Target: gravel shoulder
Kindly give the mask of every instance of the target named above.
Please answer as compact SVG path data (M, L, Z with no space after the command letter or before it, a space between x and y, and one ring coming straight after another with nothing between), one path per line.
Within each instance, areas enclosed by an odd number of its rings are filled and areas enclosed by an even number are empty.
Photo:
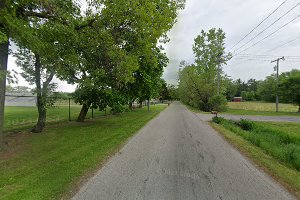
M255 200L274 199L278 200L293 199L295 198L290 194L270 177L256 167L229 144L197 114L190 112L186 107L179 103L175 102L158 116L150 122L141 130L124 146L122 150L110 159L102 169L82 187L78 193L73 197L74 200L113 199L181 199L185 200L190 199L240 199Z

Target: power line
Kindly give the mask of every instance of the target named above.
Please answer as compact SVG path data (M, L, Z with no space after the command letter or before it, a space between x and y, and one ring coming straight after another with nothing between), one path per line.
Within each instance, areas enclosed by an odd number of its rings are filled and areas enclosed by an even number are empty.
M280 48L295 41L300 39L300 36L296 38L287 42L275 47L270 50L266 51L269 52L270 52Z
M236 54L237 55L248 50L249 49L255 46L266 39L270 37L279 31L286 26L294 21L300 17L300 15L297 16L290 21L279 28L277 29L273 32L257 42L245 49Z
M251 42L267 30L279 21L293 10L298 6L300 5L300 2L299 2L284 14L277 19L272 23L260 32L253 37L247 42L246 43L235 50L234 50L235 52L242 48Z
M271 16L283 5L288 1L286 0L283 2L274 10L265 18L255 27L247 34L233 46L229 49L229 51L231 50L239 44L245 39L255 30L264 22Z

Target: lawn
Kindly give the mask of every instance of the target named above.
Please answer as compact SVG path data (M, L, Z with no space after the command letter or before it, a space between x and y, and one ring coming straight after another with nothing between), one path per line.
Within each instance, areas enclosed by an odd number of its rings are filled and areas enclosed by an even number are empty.
M38 115L38 112L36 107L5 107L5 118L4 127L5 131L9 131L22 128L30 128L36 123ZM47 112L47 122L51 122L66 121L69 119L69 107L67 106L59 105L61 106L57 106L49 108ZM81 108L80 106L72 105L71 108L71 120L76 120ZM100 116L106 114L103 112L101 112L97 110L94 110L94 115L95 117ZM91 118L92 114L91 110L87 113L87 118Z
M276 112L276 107L275 103L255 102L229 102L228 105L228 110L224 113L228 114L243 115L255 115L276 116L299 116L300 118L300 113L297 113L299 107L291 104L279 104L279 112Z
M149 121L163 110L167 106L161 105L156 105L151 107L151 111L147 113L147 108L140 109L114 116L99 117L93 120L89 120L85 123L68 122L48 125L45 132L41 134L34 134L25 132L7 136L6 139L9 143L9 151L0 153L0 199L18 200L35 199L57 199L70 196L70 191L74 191L75 185L79 183L83 177L98 169L108 157L117 151L123 144Z
M259 165L266 171L276 179L280 181L284 186L299 197L300 197L300 123L284 123L262 122L253 122L245 120L235 122L228 120L221 120L219 124L212 123L212 126L218 130L225 138Z

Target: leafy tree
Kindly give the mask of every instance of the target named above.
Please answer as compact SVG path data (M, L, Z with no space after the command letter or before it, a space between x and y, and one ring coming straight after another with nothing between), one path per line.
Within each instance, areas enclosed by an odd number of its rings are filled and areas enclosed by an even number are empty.
M170 96L170 100L178 100L179 98L178 91L178 87L174 86L176 85L169 84L167 88Z
M182 2L173 0L159 1L148 0L144 1L129 1L125 0L107 1L96 1L91 1L92 8L87 12L87 16L82 19L83 25L71 32L64 32L60 34L67 35L71 39L60 47L64 52L61 60L65 66L62 71L58 71L60 77L67 80L72 83L77 83L79 87L88 91L92 91L95 87L104 92L111 92L106 88L111 88L114 94L119 94L112 96L127 96L129 105L137 98L142 99L149 98L156 90L157 82L157 78L156 74L162 74L161 70L151 71L150 67L154 68L159 65L150 59L156 56L156 46L159 39L166 42L166 33L174 24L178 9L182 4ZM83 105L78 121L84 121L84 119L89 107L98 104L87 100L85 101L80 101ZM128 83L133 83L138 83L132 86ZM110 95L104 95L105 98ZM131 91L134 91L134 96Z
M280 75L279 92L281 99L286 103L292 103L299 106L298 112L300 112L300 70L292 70L292 71L284 73Z
M222 69L222 64L226 64L229 59L231 58L231 54L225 53L225 46L224 42L225 38L225 33L221 29L217 29L213 28L206 32L202 30L200 35L196 37L195 42L193 47L193 51L195 56L195 64L186 67L180 71L179 76L180 83L179 86L180 98L187 103L200 109L206 111L212 110L212 107L209 102L212 97L216 95L219 89L221 95L222 94L225 93L226 88L225 87L226 77ZM220 87L218 89L218 82L220 83Z
M33 29L35 29L34 24L41 24L47 21L62 21L67 15L67 11L74 10L74 5L72 0L65 0L47 1L33 0L29 1L25 0L16 1L2 0L0 3L0 65L1 63L0 78L0 147L3 147L3 130L4 112L5 92L6 84L7 64L9 49L9 42L13 41L18 44L21 41L28 43L26 44L38 45L41 43L36 43L36 37L31 34Z
M262 81L258 87L258 94L261 98L263 101L270 102L275 102L276 98L277 81L275 76L273 75L269 76L267 76L265 80Z

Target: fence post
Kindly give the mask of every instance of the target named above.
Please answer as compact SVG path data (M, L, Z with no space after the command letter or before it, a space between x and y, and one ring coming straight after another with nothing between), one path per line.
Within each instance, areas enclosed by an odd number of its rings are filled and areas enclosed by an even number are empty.
M70 109L71 109L70 105L71 101L71 98L69 98L69 121L71 121L71 113Z

